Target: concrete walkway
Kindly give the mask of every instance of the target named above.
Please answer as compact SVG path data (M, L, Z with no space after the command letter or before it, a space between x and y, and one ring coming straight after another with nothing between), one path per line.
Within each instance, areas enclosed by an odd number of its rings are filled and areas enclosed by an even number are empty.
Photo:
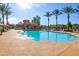
M32 56L30 55L35 56L56 56L54 55L60 56L64 55L71 56L69 55L73 56L74 55L78 56L79 54L79 40L74 40L73 42L63 43L52 42L46 41L36 42L32 40L28 39L24 39L20 38L22 39L18 38L18 34L16 33L19 32L15 30L11 30L7 32L2 33L4 34L0 36L0 55L7 55L11 56L9 55L15 56L13 55L19 56L17 55L21 56L19 55L26 56L24 55L28 56ZM76 35L78 36L79 36L78 32ZM76 34L72 33L73 34L75 35Z

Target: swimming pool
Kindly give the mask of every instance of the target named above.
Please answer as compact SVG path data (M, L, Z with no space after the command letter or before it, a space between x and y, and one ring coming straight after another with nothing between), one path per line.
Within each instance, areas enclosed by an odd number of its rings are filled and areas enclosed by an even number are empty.
M56 32L46 31L36 31L38 30L34 31L36 30L28 31L30 30L23 32L22 35L24 35L24 36L32 38L31 40L37 41L41 41L46 40L56 42L68 42L72 41L76 39L76 36L74 36L70 34L60 32Z

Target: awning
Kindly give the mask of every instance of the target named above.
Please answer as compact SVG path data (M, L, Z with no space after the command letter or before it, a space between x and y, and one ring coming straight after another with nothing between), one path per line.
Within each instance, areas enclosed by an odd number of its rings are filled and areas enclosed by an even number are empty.
M7 27L10 25L0 24L0 27L4 27L2 26Z

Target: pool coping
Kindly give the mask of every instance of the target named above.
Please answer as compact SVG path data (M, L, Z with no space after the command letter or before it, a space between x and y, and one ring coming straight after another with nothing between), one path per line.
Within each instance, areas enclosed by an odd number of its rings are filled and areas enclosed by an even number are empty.
M27 48L28 49L27 47L30 45L33 45L29 47L33 47L36 48L36 50L32 50L32 51L30 50L31 52L33 51L35 53L38 49L41 54L37 53L35 55L41 55L42 56L42 55L49 55L49 56L52 55L53 56L55 55L55 56L63 56L63 55L67 55L70 56L70 55L75 55L76 54L76 56L79 55L79 46L78 47L74 45L79 45L79 44L76 43L76 42L79 42L79 40L76 41L68 42L68 43L48 42L48 41L39 42L39 43L38 42L37 43L35 41L32 41L32 40L19 40L20 38L15 38L16 35L17 35L18 33L17 33L18 31L13 30L13 34L12 31L9 31L8 33L6 32L6 33L4 33L5 35L2 35L3 38L2 38L4 41L1 40L3 42L5 41L5 42L8 42L5 44L5 46L3 46L3 44L1 45L2 48L1 49L3 49L3 50L1 50L2 51L2 53L4 53L4 52L7 53L7 52L10 52L10 53L7 54L2 54L0 53L0 55L14 55L13 53L15 53L15 55L20 55L19 52L21 52L21 55L26 55L27 54L27 55L30 55L28 54L28 51L26 51L26 49L24 49L24 51L17 48L16 48L17 50L15 50L15 47L19 47L20 48L21 46L18 46L16 44L22 45L23 48ZM52 51L51 49L57 49L58 51L56 51L56 54L52 53L55 50ZM3 47L6 47L7 46L7 44L10 46L8 47L9 49L6 50L6 49L4 49ZM12 35L11 37L8 37L8 35ZM40 52L40 49L43 50L42 52ZM5 37L7 33L7 39ZM10 54L11 52L14 51L12 54ZM26 54L23 54L23 52L25 52ZM10 42L14 42L10 44ZM10 48L12 48L11 50L9 50ZM73 53L74 52L76 51L76 53ZM18 51L18 52L15 52L15 51ZM69 52L69 53L66 53L66 52ZM31 54L31 55L34 55L34 54ZM79 35L79 33L77 33ZM7 52L5 52L5 51L7 51ZM70 52L72 52L72 54ZM63 47L63 50L62 50ZM73 49L70 49L73 48ZM51 53L50 50L51 50ZM41 53L44 53L44 54ZM11 38L13 38L11 39ZM7 41L7 40L9 40ZM16 42L16 44L15 43ZM40 47L42 47L40 48ZM44 50L44 49L46 49ZM78 49L76 50L76 49ZM70 33L71 34L71 33ZM75 35L75 34L74 34ZM6 40L5 39L6 39ZM39 47L39 48L38 48ZM50 48L50 49L49 49ZM4 51L3 51L4 50ZM26 51L26 52L25 51ZM44 51L44 52L43 52ZM18 53L18 54L17 54Z
M59 31L48 31L51 32L56 32L65 34L69 34L76 37L77 38L73 40L75 40L79 39L79 36L78 36L74 34L73 33L75 32L71 32ZM22 30L18 30L18 32L16 33L23 35L21 33L25 31ZM26 37L24 37L22 35L21 39L22 37L25 39L29 39ZM29 30L32 31L37 31L35 30ZM60 43L65 43L63 42L57 42ZM79 34L79 33L75 33L78 34ZM69 42L64 42L67 43ZM44 29L44 31L45 31L45 30ZM29 38L30 40L30 37ZM49 40L49 42L50 42L50 41ZM54 42L55 42L55 41L54 40Z

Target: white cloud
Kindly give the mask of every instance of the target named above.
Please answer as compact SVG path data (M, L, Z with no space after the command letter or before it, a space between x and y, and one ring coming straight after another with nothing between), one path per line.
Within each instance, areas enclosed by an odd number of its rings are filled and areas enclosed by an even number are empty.
M19 18L15 17L10 17L8 20L10 24L16 24L21 20Z
M28 9L37 8L41 6L46 6L46 4L34 3L25 3L27 2L19 3L21 2L17 3L20 8L24 9Z
M21 2L17 3L19 7L21 7L23 9L31 9L32 7L32 3L24 3L26 2L20 3Z
M35 7L39 7L41 5L37 4L35 5L30 1L32 0L19 0L21 1L15 0L0 0L0 2L7 3L7 2L10 3L16 3L20 8L25 9L30 9L34 6ZM33 0L35 1L37 0Z

